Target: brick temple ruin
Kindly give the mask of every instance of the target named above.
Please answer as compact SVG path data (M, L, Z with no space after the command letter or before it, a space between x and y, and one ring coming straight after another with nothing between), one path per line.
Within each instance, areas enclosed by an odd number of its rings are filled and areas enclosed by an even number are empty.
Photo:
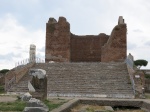
M46 47L45 58L45 62L30 62L23 66L14 68L8 72L5 78L5 91L12 93L23 93L30 92L29 83L32 79L29 74L32 71L43 70L46 74L46 83L38 88L37 90L33 83L33 87L36 91L33 93L33 97L37 97L41 96L46 97L46 96L51 97L63 96L76 97L96 97L119 98L134 98L138 94L143 95L143 87L144 87L140 78L137 79L135 78L137 71L134 67L133 59L132 55L126 56L127 46L126 42L127 34L127 27L122 16L120 16L117 25L113 29L110 35L108 35L101 33L98 35L89 35L81 36L75 35L70 32L70 25L64 17L59 18L58 23L54 18L50 18L46 26L46 42L45 49ZM34 51L29 53L33 55L34 58L35 50L35 46L30 49Z
M101 33L98 35L84 35L82 36L76 35L70 32L70 25L64 17L59 17L58 23L54 18L50 18L47 24L46 25L46 45L45 62L53 61L58 62L101 62L120 61L124 61L126 57L127 46L126 45L126 40L127 30L126 25L122 16L120 16L118 21L118 25L115 26L112 31L110 35L104 34L106 33Z

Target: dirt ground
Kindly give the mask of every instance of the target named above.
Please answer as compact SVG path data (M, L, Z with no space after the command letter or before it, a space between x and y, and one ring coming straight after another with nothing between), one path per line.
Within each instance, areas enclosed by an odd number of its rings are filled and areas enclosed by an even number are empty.
M12 96L8 95L9 96L5 95L7 96L2 95L2 97L0 94L0 102L12 102L18 99L17 98L16 96Z
M82 104L80 104L78 105L71 110L71 112L146 112L144 111L139 109L138 111L138 109L132 110L128 109L124 110L119 109L121 110L117 110L115 111L107 109L106 106L91 105L86 104L88 105Z

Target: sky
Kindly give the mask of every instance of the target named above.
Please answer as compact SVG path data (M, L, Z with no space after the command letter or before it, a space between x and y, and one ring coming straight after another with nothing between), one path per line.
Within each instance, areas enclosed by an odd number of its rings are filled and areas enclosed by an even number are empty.
M54 17L57 21L60 15L61 16L65 17L70 24L71 29L70 29L73 34L80 35L97 35L100 33L105 33L108 35L110 35L113 28L117 25L119 16L123 16L127 25L127 54L131 53L134 57L134 60L140 59L144 59L149 61L148 67L141 67L144 69L150 69L150 12L150 0L0 0L0 70L5 68L6 69L10 69L14 68L16 63L20 62L25 59L29 58L29 50L30 44L36 44L36 56L44 60L45 56L45 42L46 24L49 18Z

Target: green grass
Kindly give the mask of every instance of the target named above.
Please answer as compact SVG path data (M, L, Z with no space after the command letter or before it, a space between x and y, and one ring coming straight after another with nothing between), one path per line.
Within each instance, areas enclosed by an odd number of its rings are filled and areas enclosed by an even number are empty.
M4 86L0 85L0 94L1 94L5 93L4 88Z
M150 75L149 74L145 74L145 78L150 79Z
M93 108L86 108L86 111L89 112L95 112Z
M26 103L22 101L17 100L14 102L0 102L0 111L23 111L26 105Z
M0 111L23 111L26 106L26 102L20 101L22 100L17 100L13 102L0 102ZM48 106L49 110L50 111L54 109L59 107L61 105L67 101L63 101L58 103L54 103L48 100L44 100L44 103Z
M150 99L150 93L145 93L145 97L146 99Z
M44 104L46 104L48 106L49 110L50 111L56 108L57 108L63 104L67 102L66 101L62 102L56 104L51 102L52 101L46 100L44 100Z

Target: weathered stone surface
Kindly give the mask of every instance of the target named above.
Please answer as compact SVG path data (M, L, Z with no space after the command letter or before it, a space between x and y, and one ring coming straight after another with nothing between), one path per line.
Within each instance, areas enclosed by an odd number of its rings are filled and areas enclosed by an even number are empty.
M146 111L144 112L149 112L150 108L150 102L148 100L132 99L133 100L129 99L103 99L93 98L95 99L91 98L93 99L89 98L80 98L82 99L77 99L71 100L68 102L59 107L59 108L52 110L52 112L69 112L75 107L80 104L95 105L99 105L104 106L108 105L113 107L114 106L125 106L138 107L143 108L141 109ZM114 110L109 110L112 111ZM106 111L108 111L107 109ZM136 112L136 110L134 111Z
M41 107L45 106L45 104L39 100L35 98L31 98L27 104L27 107Z
M24 112L48 112L49 109L48 108L43 102L37 99L33 98L32 98L28 101L27 106L26 108L25 106Z
M48 112L48 110L42 107L25 107L24 111L22 112Z
M124 20L122 16L119 16L118 22L118 26L120 24L124 24Z
M134 98L134 96L132 88L127 70L126 64L124 63L119 62L109 63L94 63L89 62L87 63L83 62L85 63L49 63L43 64L43 66L38 64L35 68L42 68L46 70L48 75L47 80L48 78L47 85L47 95L50 96L55 97L60 96L65 97L63 96L74 97L97 97L126 98Z
M70 57L70 25L67 21L66 18L62 17L59 17L59 18L58 22L54 21L56 22L50 22L50 23L48 22L46 26L46 52L45 57L46 55L45 61L47 62L52 61L61 62L65 62L69 61Z
M112 107L110 106L105 106L105 109L108 111L114 111Z
M125 61L128 66L133 69L134 64L134 60L133 56L129 53L129 54L126 59Z
M106 44L102 47L101 60L103 62L119 61L124 61L126 58L127 47L126 44L126 37L127 31L126 24L120 24L116 26L115 26Z
M28 82L28 86L29 92L35 92L35 90L31 83L30 82L29 80Z
M29 101L32 97L33 96L29 93L26 93L20 96L22 101Z
M35 76L33 77L38 77L38 79L44 79L46 76L46 71L42 69L30 69L29 74L30 75Z
M57 21L53 18L49 18L49 19L48 23L51 24L57 23Z

